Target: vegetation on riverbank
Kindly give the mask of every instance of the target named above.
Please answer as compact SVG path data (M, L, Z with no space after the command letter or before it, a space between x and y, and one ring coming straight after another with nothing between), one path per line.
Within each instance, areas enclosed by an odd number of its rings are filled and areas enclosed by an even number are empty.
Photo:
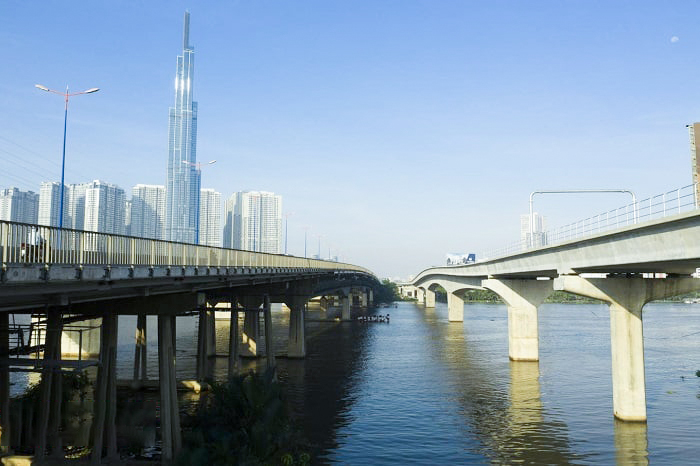
M388 279L384 279L381 283L381 287L375 289L374 296L374 302L378 304L390 303L395 301L399 301L402 299L399 293L397 284Z
M175 464L182 465L200 464L209 466L242 464L249 465L267 464L308 465L311 459L303 442L288 418L284 401L273 371L269 370L262 374L250 373L231 378L227 383L213 383L211 391L203 396L196 413L182 417L184 444Z

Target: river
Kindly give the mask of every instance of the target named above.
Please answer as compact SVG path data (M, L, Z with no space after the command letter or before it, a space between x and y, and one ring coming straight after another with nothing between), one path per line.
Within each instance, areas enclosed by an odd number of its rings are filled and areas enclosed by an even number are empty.
M700 377L700 305L660 303L647 304L644 311L644 334L648 423L622 423L613 419L608 308L601 304L544 304L539 311L540 363L511 362L508 358L506 309L504 305L466 304L464 323L448 322L446 305L439 302L433 310L411 303L399 303L397 308L377 309L377 313L391 312L391 323L334 322L332 313L309 310L307 356L304 360L278 359L278 373L293 415L314 450L315 462L322 464L587 464L690 464L700 457ZM194 374L195 318L177 318L177 377L190 379ZM118 377L127 379L132 372L134 317L120 319ZM273 312L275 353L285 352L288 312ZM149 376L157 378L155 318L149 318ZM227 352L229 321L218 320L217 325L217 352ZM226 376L226 358L215 360L215 377L222 381Z

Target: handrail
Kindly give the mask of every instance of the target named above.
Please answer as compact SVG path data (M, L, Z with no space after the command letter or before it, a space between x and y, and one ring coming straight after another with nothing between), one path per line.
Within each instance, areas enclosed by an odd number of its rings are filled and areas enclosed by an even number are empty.
M19 264L70 265L77 266L92 265L114 266L183 267L265 267L353 271L374 275L368 269L350 264L278 254L264 253L127 236L6 221L0 221L0 247L3 266Z

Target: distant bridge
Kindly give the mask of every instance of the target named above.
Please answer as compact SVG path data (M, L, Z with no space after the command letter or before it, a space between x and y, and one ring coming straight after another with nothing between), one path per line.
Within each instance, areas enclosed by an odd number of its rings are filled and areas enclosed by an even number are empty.
M311 297L322 295L325 306L334 295L340 300L342 320L349 320L353 297L366 307L372 304L373 291L380 283L370 270L355 265L283 255L220 248L3 221L0 225L0 255L3 259L0 274L0 447L10 448L9 401L9 372L13 370L34 370L42 372L43 385L39 429L35 445L35 458L44 456L47 438L60 442L57 424L48 424L49 415L61 410L54 397L60 386L60 370L98 365L95 422L93 430L93 460L98 462L104 445L110 457L116 453L114 388L116 383L116 335L118 315L137 314L134 381L144 382L146 378L146 315L157 315L162 430L164 459L172 458L181 444L176 393L174 336L175 316L195 312L199 317L197 377L200 382L210 377L207 359L214 355L214 308L230 310L232 320L229 351L229 374L235 373L239 355L258 356L261 333L259 315L263 314L267 365L274 366L270 335L270 302L283 302L290 308L288 357L305 358L305 307ZM76 348L77 361L62 359L61 341L70 330L79 336L80 343L68 340ZM63 326L71 322L94 318L100 336ZM10 324L9 316L14 313L36 315L37 323L26 329ZM237 323L239 311L244 313L243 333L239 336ZM60 452L60 445L54 443L51 450ZM93 349L99 358L89 360ZM25 357L34 350L35 357Z
M439 286L447 291L449 321L463 322L464 292L470 289L488 289L498 294L508 307L509 357L517 361L539 361L537 309L553 291L563 291L598 299L610 305L614 416L629 421L646 421L642 318L642 308L648 302L700 290L700 278L695 278L700 262L700 211L693 207L678 214L671 210L656 218L600 232L590 230L580 238L563 241L558 244L525 250L464 266L433 267L422 271L409 283L400 286L401 295L414 297L427 307L435 307L435 289Z

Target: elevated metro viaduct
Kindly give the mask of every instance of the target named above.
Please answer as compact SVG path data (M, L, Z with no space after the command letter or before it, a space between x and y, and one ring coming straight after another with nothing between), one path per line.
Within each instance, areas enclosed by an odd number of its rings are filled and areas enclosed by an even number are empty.
M265 348L271 348L271 302L283 302L290 308L288 357L301 358L306 356L305 313L307 300L315 296L329 297L337 295L342 303L342 319L349 320L352 296L362 295L361 303L371 305L373 291L380 283L369 270L355 265L287 256L241 251L8 222L0 222L0 252L3 262L0 278L0 455L11 450L13 439L19 438L20 432L12 432L9 413L9 372L13 370L42 372L41 401L36 437L32 438L36 460L41 460L49 449L53 457L62 454L59 432L62 371L83 369L92 365L98 368L95 389L95 407L91 442L93 463L99 463L104 453L109 458L116 458L116 363L117 321L119 315L137 315L134 381L142 383L146 380L146 315L158 316L158 354L163 460L173 459L181 444L175 377L175 316L193 313L198 316L197 380L201 382L210 376L208 358L214 355L214 310L223 304L231 313L232 322L238 322L238 312L244 312L243 332L238 335L238 325L231 325L229 352L229 374L235 374L239 355L258 356L259 314L264 314ZM86 320L96 325L100 337L91 342L89 334L79 345L65 338L71 324ZM9 323L11 314L33 314L34 337L27 339L29 331ZM62 341L76 347L73 352L76 359L65 359ZM267 366L274 366L274 354L267 350ZM95 346L97 359L92 359L88 347Z
M498 294L507 305L508 321L509 357L515 361L539 361L538 308L550 293L557 290L594 298L608 303L610 311L613 393L613 411L616 418L626 421L647 421L645 392L642 317L642 308L649 302L700 290L700 278L695 278L700 262L700 209L593 235L582 239L525 251L520 253L463 266L433 267L422 271L409 283L400 286L401 295L414 297L427 307L435 307L435 289L438 285L447 291L448 321L461 323L464 318L464 291L471 289L488 289Z

